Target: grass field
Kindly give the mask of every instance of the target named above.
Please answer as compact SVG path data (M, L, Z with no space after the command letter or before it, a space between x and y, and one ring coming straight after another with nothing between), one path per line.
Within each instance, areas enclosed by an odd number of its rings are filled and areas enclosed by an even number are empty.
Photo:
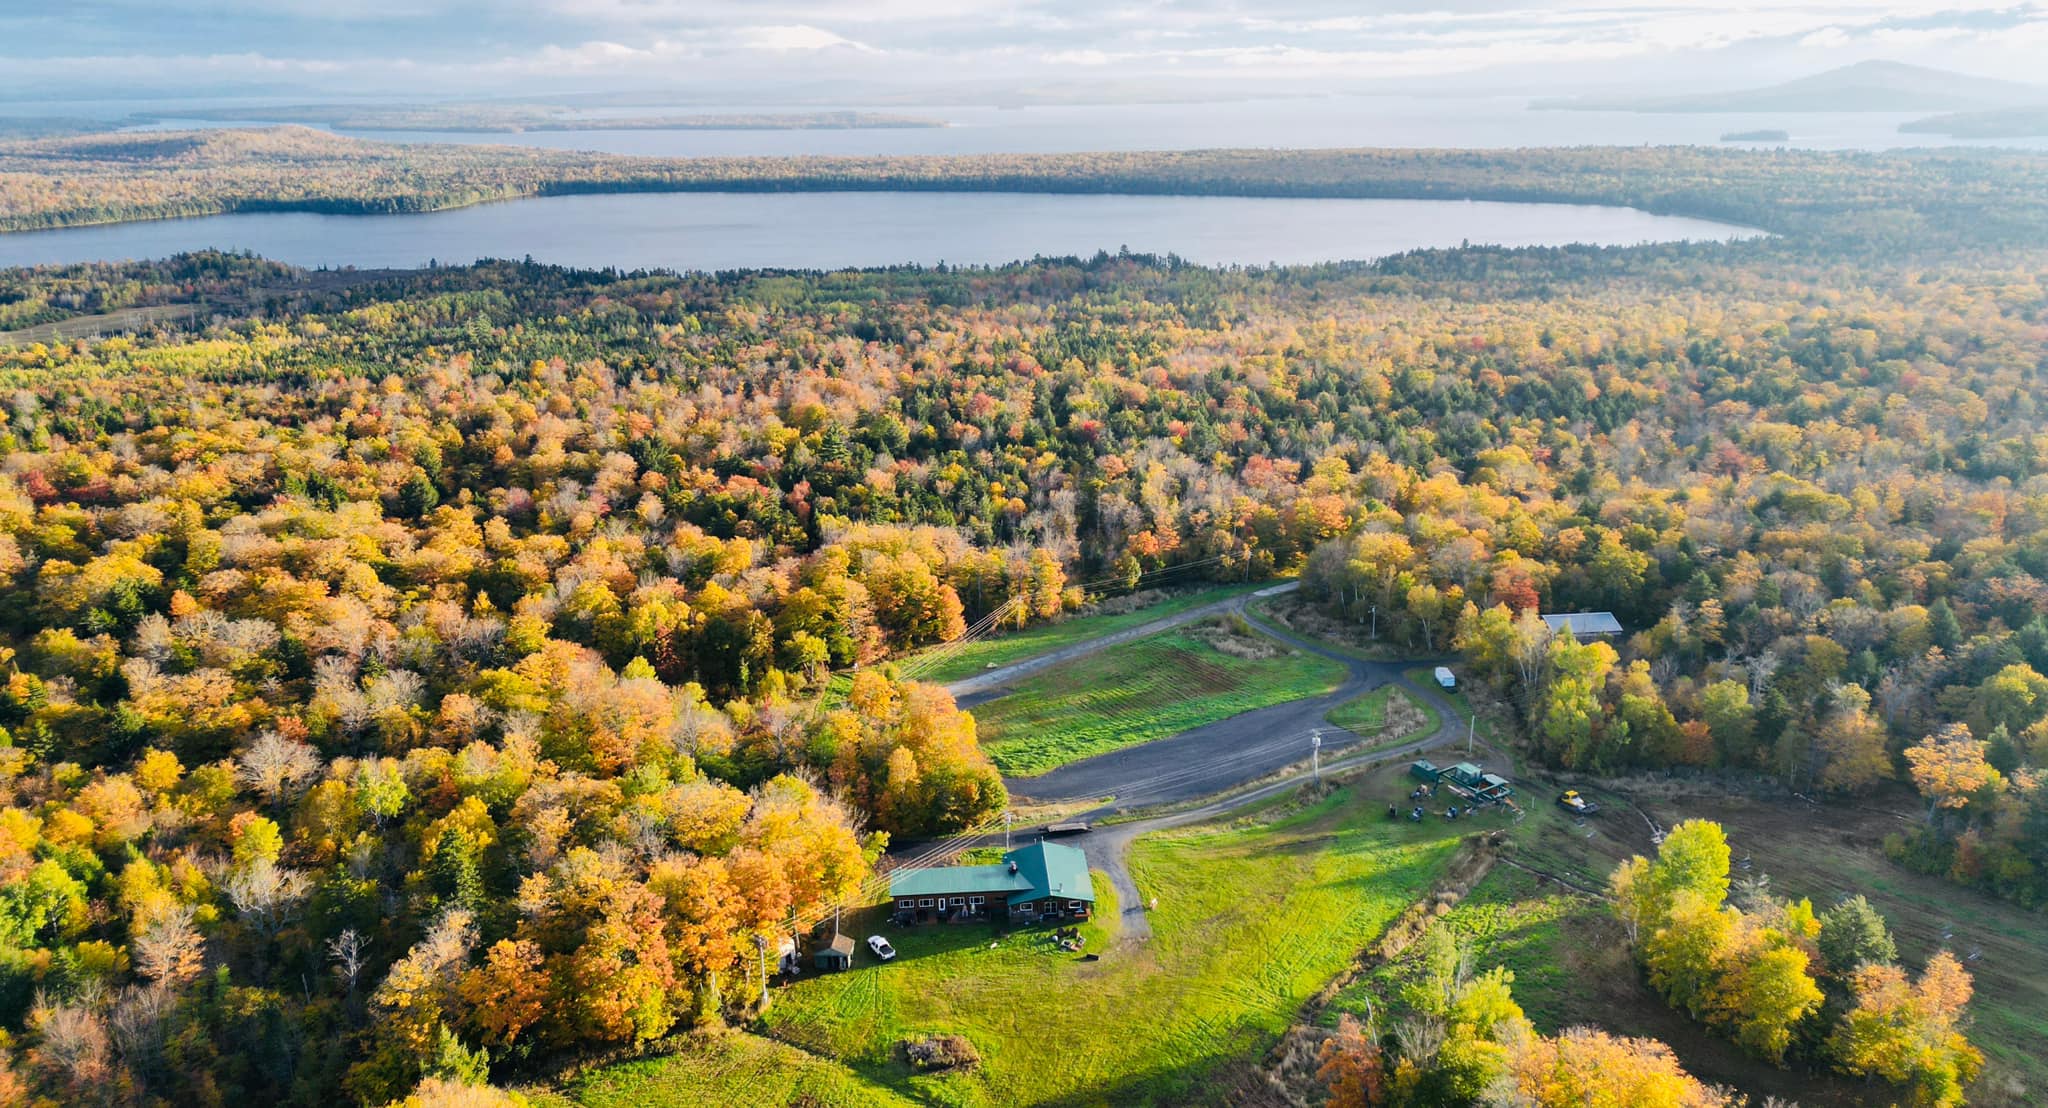
M760 1035L745 1033L686 1044L684 1054L598 1070L565 1090L578 1104L790 1102L804 1095L825 1106L918 1102L947 1105L1227 1103L1231 1067L1254 1061L1277 1040L1303 1005L1436 879L1455 852L1462 825L1389 823L1376 801L1397 785L1398 770L1388 769L1369 786L1340 789L1307 808L1148 835L1133 845L1131 863L1138 888L1159 900L1149 944L1117 944L1119 911L1107 881L1098 876L1098 923L1084 930L1104 959L1089 964L1050 948L1036 928L998 936L987 926L889 930L900 957L881 966L862 956L851 972L806 978L779 991ZM902 1040L933 1033L960 1033L977 1045L984 1062L974 1071L943 1075L916 1074L899 1057ZM857 934L879 929L877 908L848 925Z
M937 647L904 661L905 669L914 669L919 680L937 683L955 682L994 667L1012 664L1089 639L1130 629L1201 606L1274 586L1274 581L1261 581L1181 592L1133 610L1115 613L1078 615L1013 632L997 635L956 647ZM930 658L929 664L920 666L920 659Z
M1005 696L974 708L981 743L1002 773L1014 776L1038 775L1072 761L1164 737L1257 708L1326 693L1342 684L1343 666L1311 653L1288 651L1261 637L1255 641L1270 649L1271 657L1242 658L1217 649L1198 628L1182 628L1141 639L1110 651L1057 665L1016 683Z
M1385 685L1335 707L1324 715L1327 721L1360 736L1363 741L1357 748L1347 748L1347 754L1368 752L1382 746L1396 745L1430 734L1440 725L1436 710L1418 702L1398 686Z

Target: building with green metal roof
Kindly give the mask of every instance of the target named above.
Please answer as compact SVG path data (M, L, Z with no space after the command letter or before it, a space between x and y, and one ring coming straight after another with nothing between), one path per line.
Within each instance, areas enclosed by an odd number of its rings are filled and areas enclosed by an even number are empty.
M1007 852L1000 863L915 869L892 876L890 887L896 917L907 922L960 921L1006 917L1015 921L1085 918L1093 910L1094 893L1085 855L1080 849L1041 841Z

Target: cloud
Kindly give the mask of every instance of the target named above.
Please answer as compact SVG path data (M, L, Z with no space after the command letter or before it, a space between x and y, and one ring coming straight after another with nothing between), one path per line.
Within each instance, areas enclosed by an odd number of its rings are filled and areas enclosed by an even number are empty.
M739 28L734 35L734 40L741 49L781 53L816 51L841 48L873 53L875 49L830 31L810 25L794 24Z
M568 79L619 85L674 81L680 71L699 82L954 81L1143 80L1151 76L1346 87L1381 79L1477 73L1544 75L1551 81L1625 79L1630 75L1724 85L1762 76L1759 65L1806 72L1858 56L1896 56L2030 78L2038 65L2019 45L2041 43L2048 0L1567 0L1541 5L1527 0L1060 0L76 0L0 14L0 85L75 78L95 67L175 81L180 64L225 77L242 58L251 74L298 74L327 87L382 91L405 88L522 90Z

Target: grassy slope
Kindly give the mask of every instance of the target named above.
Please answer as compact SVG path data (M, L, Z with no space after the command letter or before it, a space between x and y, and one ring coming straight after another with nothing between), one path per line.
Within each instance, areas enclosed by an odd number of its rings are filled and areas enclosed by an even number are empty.
M1271 580L1189 591L1128 612L1076 616L972 642L956 648L937 647L904 661L906 670L919 665L920 659L937 656L928 667L917 671L918 679L941 684L967 678L994 666L1009 665L1089 639L1125 630L1198 607L1274 585Z
M1008 695L974 708L982 745L1005 775L1035 775L1079 759L1168 736L1256 708L1326 693L1340 685L1345 672L1337 663L1304 652L1287 652L1265 659L1243 659L1222 653L1193 633L1179 630L1152 636L1107 652L1052 667L1014 685Z
M852 972L806 978L781 991L765 1025L768 1033L804 1048L795 1051L746 1035L732 1038L763 1058L760 1066L734 1066L731 1045L689 1048L680 1056L601 1069L569 1090L582 1103L786 1101L787 1091L808 1092L830 1107L907 1099L963 1105L1217 1102L1226 1094L1204 1080L1222 1066L1255 1058L1275 1041L1302 1005L1435 879L1454 851L1463 825L1388 823L1369 801L1396 785L1390 769L1370 788L1339 790L1316 805L1259 823L1200 826L1144 837L1130 857L1139 888L1159 898L1151 943L1130 949L1113 945L1119 913L1107 881L1097 878L1101 924L1090 925L1090 949L1109 949L1102 961L1088 964L1045 948L1040 930L1014 932L991 943L992 931L980 926L890 932L900 958L881 967L864 958ZM897 1058L896 1045L905 1037L932 1032L961 1033L975 1042L985 1061L975 1072L940 1076L914 1074ZM851 927L874 930L872 910ZM750 1073L779 1084L749 1085Z

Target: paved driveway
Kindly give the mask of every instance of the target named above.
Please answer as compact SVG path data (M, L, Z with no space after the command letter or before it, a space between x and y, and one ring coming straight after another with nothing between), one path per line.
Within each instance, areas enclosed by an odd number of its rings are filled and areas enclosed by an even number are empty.
M1043 803L1112 796L1118 808L1136 808L1178 803L1223 792L1310 758L1310 733L1321 731L1325 761L1338 757L1361 740L1358 735L1325 722L1324 715L1333 708L1382 685L1393 684L1436 710L1442 722L1437 733L1408 746L1429 746L1460 732L1456 712L1437 689L1408 680L1403 670L1441 659L1369 662L1300 639L1248 611L1242 597L1231 604L1254 628L1296 649L1327 657L1347 667L1345 680L1333 693L1250 711L1175 735L1071 763L1035 777L1004 779L1012 795Z
M1081 818L1099 818L1117 811L1173 804L1229 793L1210 803L1162 816L1094 827L1091 831L1057 840L1084 850L1091 868L1103 871L1117 888L1123 914L1123 942L1142 942L1150 937L1145 894L1131 878L1126 856L1131 842L1146 832L1207 820L1299 787L1308 777L1309 735L1318 729L1323 735L1323 765L1333 771L1400 756L1465 738L1456 709L1435 685L1411 681L1404 671L1450 660L1426 658L1387 662L1365 661L1299 638L1247 610L1246 600L1291 591L1293 583L1196 609L958 682L948 688L981 702L999 697L1006 682L1105 648L1223 612L1235 611L1261 632L1292 647L1335 660L1346 667L1345 681L1332 693L1255 710L1166 738L1078 761L1036 777L1004 779L1012 796L1039 802L1059 802L1113 796L1113 804ZM1362 752L1360 736L1324 721L1325 712L1359 695L1390 683L1437 711L1440 727L1428 736L1395 746ZM1002 842L998 833L960 843L962 847ZM1268 777L1276 778L1256 788L1231 791Z

